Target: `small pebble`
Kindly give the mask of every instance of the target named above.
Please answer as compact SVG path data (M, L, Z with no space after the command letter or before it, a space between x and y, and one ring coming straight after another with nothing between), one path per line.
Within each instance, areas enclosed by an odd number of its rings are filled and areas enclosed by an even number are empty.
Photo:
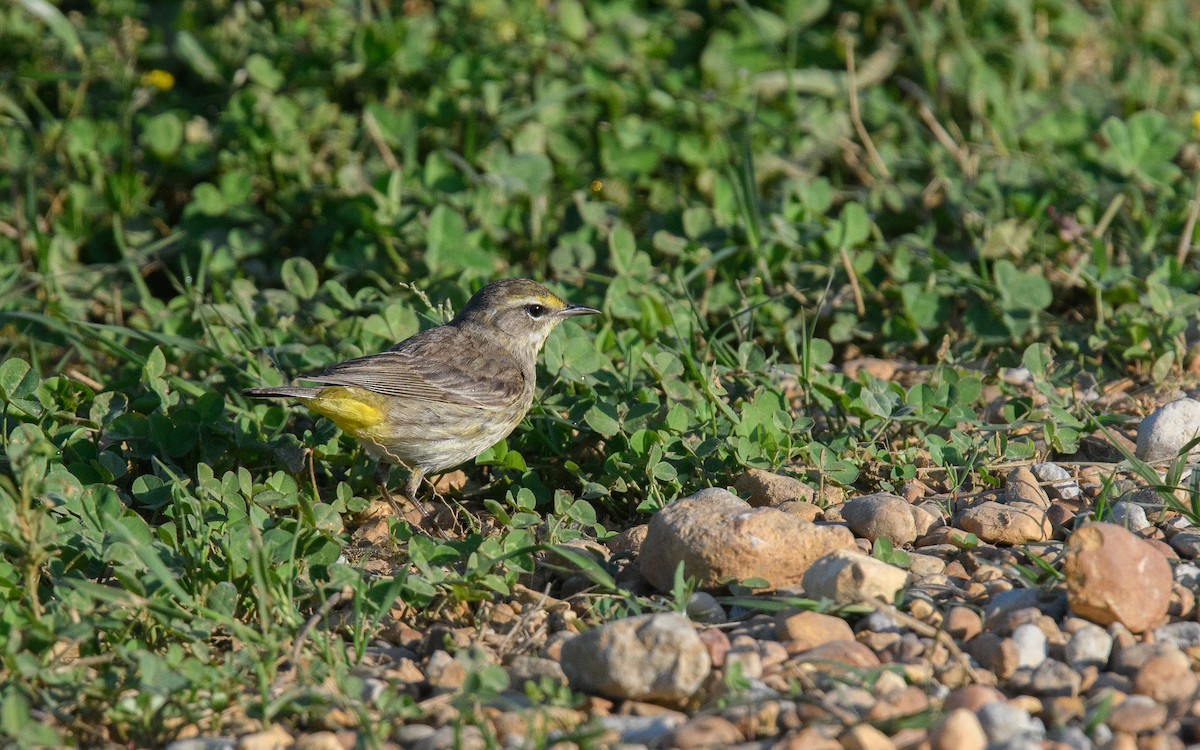
M1110 522L1134 532L1142 531L1151 525L1144 509L1140 505L1124 500L1120 500L1113 504L1111 511Z
M1016 645L1018 656L1018 667L1036 668L1046 659L1047 651L1047 638L1041 629L1036 625L1029 623L1018 626L1013 632L1012 639Z
M1064 648L1064 652L1067 663L1076 670L1081 670L1090 665L1102 669L1107 665L1113 647L1113 638L1103 628L1089 622L1071 635Z
M1074 480L1066 469L1054 463L1033 464L1032 471L1041 483L1051 482L1045 489L1052 498L1067 501L1072 501L1078 499L1081 493L1080 487Z
M976 712L983 730L991 743L1002 743L1015 739L1039 741L1045 736L1045 729L1041 721L1032 717L1029 713L1006 702L992 702L984 705Z
M1151 698L1140 695L1131 695L1113 708L1108 717L1107 725L1114 731L1135 734L1152 729L1159 728L1165 723L1167 716L1166 707L1161 705Z

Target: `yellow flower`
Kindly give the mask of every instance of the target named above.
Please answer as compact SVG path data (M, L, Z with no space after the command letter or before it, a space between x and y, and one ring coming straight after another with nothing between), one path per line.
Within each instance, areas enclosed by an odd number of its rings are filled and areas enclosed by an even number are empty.
M164 92L172 89L175 82L174 76L169 72L159 69L154 69L141 74L140 83L143 86L154 88Z
M1198 109L1193 111L1192 116L1192 123L1194 127L1198 130L1200 130L1200 109Z

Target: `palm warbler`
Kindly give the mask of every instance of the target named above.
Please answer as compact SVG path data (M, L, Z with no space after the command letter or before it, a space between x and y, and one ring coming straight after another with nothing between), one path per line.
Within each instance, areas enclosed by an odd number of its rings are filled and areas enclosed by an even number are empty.
M407 499L424 513L416 495L423 477L468 461L510 434L528 411L534 395L537 355L552 330L567 317L600 313L597 309L569 304L542 286L528 279L503 279L484 286L449 323L418 333L384 352L349 360L300 378L320 385L267 387L245 390L242 394L257 398L292 397L355 437L380 464L379 480L384 496L391 500L386 487L387 464L398 464L411 471L404 490Z

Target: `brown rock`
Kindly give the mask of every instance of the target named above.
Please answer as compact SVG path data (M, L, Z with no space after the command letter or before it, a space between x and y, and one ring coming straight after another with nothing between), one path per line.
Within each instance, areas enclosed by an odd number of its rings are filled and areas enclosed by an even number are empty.
M697 634L709 654L710 660L713 668L720 668L724 666L726 656L732 647L729 637L721 630L717 628L703 628Z
M964 606L954 606L948 611L944 624L944 629L957 641L964 642L969 641L982 631L982 620L978 612Z
M1003 693L993 687L976 684L961 687L952 691L943 704L944 710L951 711L961 708L974 713L988 703L1006 701Z
M934 491L926 484L918 479L914 479L907 482L902 486L899 492L900 496L910 503L917 503L926 497L934 494Z
M908 578L906 571L877 559L844 549L839 549L825 555L813 562L803 576L802 581L805 593L812 598L826 598L838 603L852 603L875 600L891 603Z
M903 499L890 493L883 492L854 498L846 502L842 508L842 516L856 536L868 539L873 542L880 538L886 538L898 546L912 543L916 538L916 528L911 506Z
M967 532L973 533L981 540L989 543L1015 545L1051 539L1053 529L1044 508L1027 502L1003 503L987 501L962 511L957 518L957 525Z
M895 750L895 746L889 738L879 730L868 724L860 724L848 729L839 736L838 740L844 750Z
M816 499L816 490L794 477L776 474L752 467L734 480L734 487L741 496L745 497L752 507L776 506L788 501L805 501L810 503Z
M1020 660L1019 650L1011 638L1003 638L991 632L985 632L971 640L967 645L967 650L973 658L988 670L992 672L1001 680L1007 680L1013 676L1019 666Z
M456 690L464 684L467 676L466 669L462 662L455 658L445 651L437 650L431 654L425 668L425 677L430 686L436 689L448 690Z
M931 750L984 750L987 745L987 737L975 713L965 708L956 708L945 714L934 727L930 742Z
M841 618L811 611L784 610L776 615L776 640L793 642L792 650L796 652L807 650L831 641L840 640L854 640L854 633L850 626Z
M1133 678L1133 692L1147 696L1159 702L1171 702L1190 698L1195 694L1197 687L1197 678L1191 668L1190 658L1175 647L1149 658Z
M832 641L796 654L792 660L805 663L818 664L823 663L846 666L856 669L867 669L881 667L880 659L866 646L853 640Z
M1091 523L1077 529L1069 538L1063 571L1066 579L1069 605L1072 612L1101 625L1119 622L1135 633L1145 632L1165 621L1173 584L1172 570L1165 557L1146 542L1122 527L1107 523Z
M635 557L639 555L648 532L649 524L640 524L620 532L605 543L612 553L626 553Z
M659 511L651 520L641 559L642 575L658 590L669 591L674 584L674 570L682 561L685 575L694 578L701 588L712 588L732 579L762 578L773 588L799 584L808 568L820 557L836 549L854 547L853 536L848 529L838 526L820 526L772 508L752 508L734 495L719 489L708 489L674 503Z
M1071 526L1076 517L1076 511L1064 501L1053 501L1047 512L1047 517L1051 523L1056 528L1062 528Z
M1110 711L1107 724L1115 732L1126 732L1132 734L1159 728L1165 723L1167 716L1167 708L1147 696L1131 695Z
M793 501L786 501L776 506L780 511L793 515L810 522L814 522L821 518L823 511L819 506L811 502L799 500Z
M1022 502L1031 504L1044 510L1050 508L1050 500L1045 490L1039 485L1039 481L1029 467L1022 466L1012 470L1008 475L1005 490L1005 504L1012 504Z
M733 723L722 717L710 715L702 715L693 718L675 729L667 746L688 750L707 748L727 747L745 741L743 734Z

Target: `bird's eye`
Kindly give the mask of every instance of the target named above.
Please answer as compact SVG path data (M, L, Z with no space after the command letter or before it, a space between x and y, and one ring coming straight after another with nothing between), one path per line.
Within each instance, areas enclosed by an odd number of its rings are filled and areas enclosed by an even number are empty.
M546 308L539 304L531 304L526 307L528 315L532 318L537 319L543 316L546 312Z

